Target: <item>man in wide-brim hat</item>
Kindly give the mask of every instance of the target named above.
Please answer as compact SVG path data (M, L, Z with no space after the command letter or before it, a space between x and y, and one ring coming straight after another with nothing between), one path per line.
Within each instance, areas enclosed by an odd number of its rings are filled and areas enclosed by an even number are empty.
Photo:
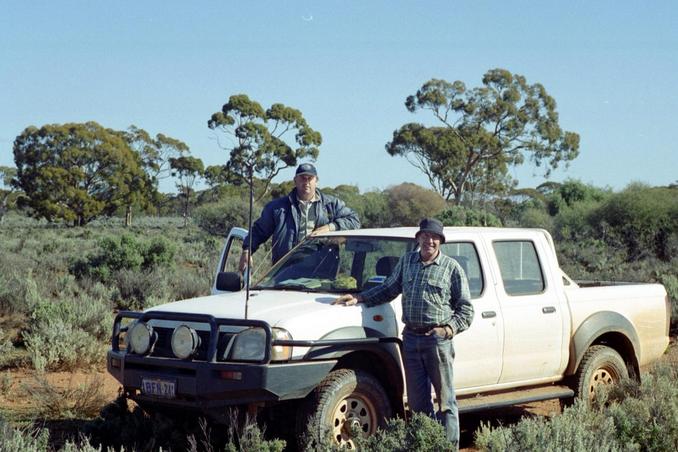
M412 412L424 412L432 417L436 415L445 428L447 437L458 449L459 437L459 427L457 403L453 383L453 366L454 356L453 337L470 327L474 313L470 300L470 293L465 273L457 261L441 253L440 245L445 242L444 227L438 219L426 218L421 221L415 237L420 249L404 255L384 283L359 294L348 294L340 296L332 303L348 306L363 303L369 307L392 301L397 295L402 294L403 347L408 403ZM435 414L431 395L432 384L439 400L439 411Z

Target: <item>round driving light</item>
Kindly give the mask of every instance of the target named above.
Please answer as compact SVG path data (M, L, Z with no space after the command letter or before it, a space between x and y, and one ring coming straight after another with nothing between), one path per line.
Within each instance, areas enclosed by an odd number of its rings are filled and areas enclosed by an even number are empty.
M130 329L128 334L129 338L129 343L133 352L139 354L144 354L148 353L151 347L152 327L143 322L135 322L133 326Z
M197 332L192 328L185 325L181 325L175 329L172 335L171 342L172 350L175 356L181 359L186 359L194 354L200 344L200 339Z

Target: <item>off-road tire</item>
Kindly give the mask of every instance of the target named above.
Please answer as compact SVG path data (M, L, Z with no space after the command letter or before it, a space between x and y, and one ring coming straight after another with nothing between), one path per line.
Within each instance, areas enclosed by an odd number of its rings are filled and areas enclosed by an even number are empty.
M364 435L373 434L378 427L385 427L385 420L392 415L391 402L379 381L369 373L361 370L339 369L329 374L302 403L302 408L297 418L297 432L302 433L298 436L300 446L308 446L308 441L323 441L330 437L333 443L350 450L355 448L351 435L353 429L360 429Z
M583 400L587 403L591 403L595 398L595 388L600 385L617 384L623 379L628 377L628 370L623 359L616 351L609 347L601 345L594 345L589 348L583 356L574 379L574 388L576 397Z

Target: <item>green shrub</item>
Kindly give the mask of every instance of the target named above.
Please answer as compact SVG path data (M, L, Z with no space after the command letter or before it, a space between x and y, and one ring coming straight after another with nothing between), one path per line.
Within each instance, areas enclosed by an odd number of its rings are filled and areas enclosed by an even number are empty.
M112 323L112 313L110 305L104 301L83 296L75 299L68 298L57 301L41 300L31 315L28 331L23 336L34 367L38 370L72 370L78 367L88 367L95 364L101 364L104 357Z
M526 208L520 213L519 223L520 227L537 228L545 229L553 233L555 228L552 217L543 209L535 208Z
M282 452L285 448L286 442L278 439L266 440L262 432L256 424L252 423L248 423L240 434L236 435L231 432L231 438L224 448L225 452L237 452L241 451L264 452Z
M492 428L484 423L476 433L475 444L479 449L489 451L526 450L533 451L576 451L580 452L599 451L613 451L624 450L617 441L613 421L600 412L589 409L583 403L575 403L574 407L569 407L559 416L549 419L541 417L535 418L523 418L519 423L509 427L500 427Z
M26 268L17 264L7 266L7 271L0 272L0 313L10 314L14 313L23 314L29 314L34 308L40 298L39 288L33 276L33 272L30 267Z
M169 282L165 273L159 270L128 270L125 269L114 272L111 278L111 284L116 288L112 296L116 307L120 309L141 310L150 307L150 300L162 299L166 301L173 301L171 292L168 286Z
M94 377L81 384L75 385L71 380L64 390L51 385L43 376L37 376L31 384L24 384L24 390L32 400L30 414L34 417L41 419L78 419L95 418L107 401L107 397L103 392L103 384L101 380Z
M179 300L192 298L209 294L211 288L213 275L212 271L207 275L203 275L190 269L181 269L174 272L171 282L171 286L172 300Z
M99 241L99 250L86 258L75 259L70 267L70 271L79 278L88 277L107 282L115 271L126 270L134 271L149 270L162 266L172 266L176 247L164 237L155 237L148 241L141 241L128 234L124 234L118 237L105 237Z
M33 452L49 450L49 432L45 429L35 429L31 430L14 428L0 416L0 451L25 452Z
M678 362L656 364L650 374L644 375L641 383L629 379L600 393L593 408L578 402L550 420L545 418L525 418L513 426L492 428L484 424L476 433L476 446L483 450L495 451L514 450L557 451L608 451L621 450L673 451L678 449Z
M629 260L638 260L648 256L654 256L663 261L670 261L678 250L678 188L649 187L641 184L631 184L624 190L609 197L595 213L591 220L596 224L608 224L611 228L607 233L623 243L626 249Z
M9 338L0 326L0 356L5 355L11 352L14 347L10 337Z
M249 200L238 197L230 197L221 202L206 204L196 209L193 213L193 217L199 228L214 236L225 237L232 227L247 227L248 222ZM256 204L253 209L253 221L257 219L260 213L261 208Z
M493 214L487 211L478 209L474 209L461 206L454 206L444 210L435 216L446 226L492 226L499 227L502 225L500 220Z
M678 450L678 397L678 366L665 363L656 364L651 374L644 375L641 385L633 381L626 381L610 390L605 400L605 405L602 409L605 414L613 419L619 444L634 445L640 449L652 451L673 451Z
M658 280L666 289L671 302L671 329L674 334L678 333L678 269L674 272L661 272L658 276Z
M451 444L446 438L444 428L435 420L421 413L415 413L407 423L401 418L389 419L384 429L378 429L375 434L366 438L360 438L356 440L357 449L366 452L406 452L410 451L427 452L433 452L454 450Z

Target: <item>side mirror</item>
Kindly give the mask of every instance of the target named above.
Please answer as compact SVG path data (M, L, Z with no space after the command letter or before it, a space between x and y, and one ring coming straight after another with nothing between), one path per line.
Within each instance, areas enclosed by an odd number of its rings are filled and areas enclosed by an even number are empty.
M216 289L220 291L224 291L235 292L242 290L243 286L243 280L241 274L237 272L221 272L217 274L216 285Z

